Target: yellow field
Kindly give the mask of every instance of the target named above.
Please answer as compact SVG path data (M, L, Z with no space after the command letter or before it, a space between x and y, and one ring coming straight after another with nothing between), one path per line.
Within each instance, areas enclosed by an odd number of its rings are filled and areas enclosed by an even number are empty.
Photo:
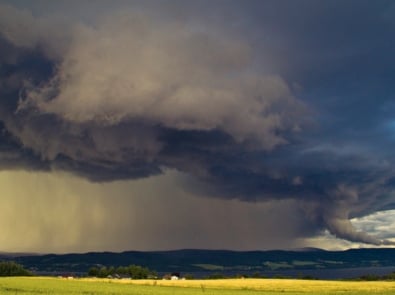
M41 295L45 294L52 295L194 295L198 294L215 295L255 295L259 294L272 295L284 294L301 295L315 295L319 294L328 295L391 295L395 294L395 282L361 282L327 281L275 279L237 279L215 280L181 280L177 281L159 280L125 280L93 279L72 279L41 277L5 277L0 279L0 295Z
M114 283L154 286L184 287L195 288L235 289L250 290L258 290L268 292L286 292L292 293L294 292L316 294L345 292L360 293L378 293L395 294L395 282L379 281L370 282L362 281L332 281L310 280L275 279L230 279L208 280L179 280L175 281L169 280L116 280L94 279L83 279L87 281L110 281Z

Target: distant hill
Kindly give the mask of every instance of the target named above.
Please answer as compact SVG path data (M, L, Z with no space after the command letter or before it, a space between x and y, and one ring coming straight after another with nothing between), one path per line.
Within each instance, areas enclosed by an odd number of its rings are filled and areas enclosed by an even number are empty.
M15 257L28 256L34 256L39 254L33 253L17 252L0 252L0 260L3 259L7 259L11 257Z
M293 250L291 251L276 250L270 251L238 251L216 250L196 250L190 249L170 251L155 251L151 252L129 251L120 253L104 252L96 252L81 254L67 254L57 255L53 254L43 255L19 255L4 253L0 259L13 260L36 272L57 273L86 273L90 267L111 266L124 266L132 264L144 266L162 273L167 272L195 273L202 272L241 272L261 272L281 270L312 270L371 267L382 267L395 266L395 249L352 249L344 251L326 251L319 249L306 249Z
M303 248L290 249L289 251L300 252L311 252L326 251L320 248L310 247L305 247Z

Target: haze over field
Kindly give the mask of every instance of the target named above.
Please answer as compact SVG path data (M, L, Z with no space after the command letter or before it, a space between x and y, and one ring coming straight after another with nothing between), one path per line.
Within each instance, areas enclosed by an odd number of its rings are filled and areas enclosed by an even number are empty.
M395 172L394 167L395 123L394 82L395 62L395 3L389 0L281 1L270 0L134 1L56 1L0 0L0 205L0 250L38 252L149 250L185 248L268 249L313 246L328 249L367 246L392 246L395 241Z

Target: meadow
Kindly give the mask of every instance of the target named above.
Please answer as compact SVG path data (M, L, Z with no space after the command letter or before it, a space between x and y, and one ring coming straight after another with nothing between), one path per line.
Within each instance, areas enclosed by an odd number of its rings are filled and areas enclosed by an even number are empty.
M183 280L177 281L155 280L120 280L98 279L73 279L38 277L8 277L6 278L0 278L0 295L12 295L61 294L88 295L115 295L119 294L142 295L188 295L197 294L220 295L268 294L272 295L277 294L309 295L307 294L347 294L351 295L364 294L395 294L395 282L361 282L339 281L300 280L282 279L235 279L213 280Z

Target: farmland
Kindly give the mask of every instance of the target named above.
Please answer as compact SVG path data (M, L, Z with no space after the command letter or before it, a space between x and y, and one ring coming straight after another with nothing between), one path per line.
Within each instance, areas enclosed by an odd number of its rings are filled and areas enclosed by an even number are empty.
M152 295L156 294L161 295L169 295L210 294L214 295L219 294L224 295L261 294L291 294L295 295L304 294L347 294L351 295L356 294L395 294L395 282L366 282L302 280L278 279L237 279L215 280L182 280L178 281L156 280L120 280L98 279L74 279L39 277L9 277L7 278L0 278L0 295L7 295L64 294L80 295L85 294L92 294L105 295L109 294Z

